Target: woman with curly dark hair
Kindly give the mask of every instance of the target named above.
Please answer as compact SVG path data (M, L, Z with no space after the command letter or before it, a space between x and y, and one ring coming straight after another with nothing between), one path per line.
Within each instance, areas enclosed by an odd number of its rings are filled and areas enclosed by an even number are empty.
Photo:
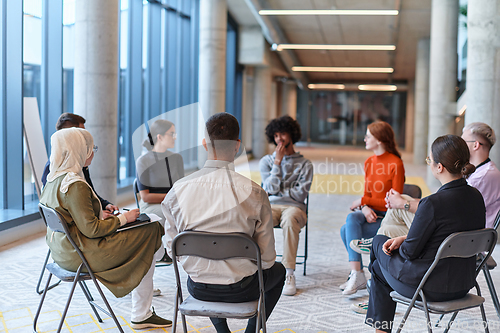
M301 129L297 121L287 115L273 120L267 126L265 131L268 141L275 144L276 148L273 154L264 156L259 162L263 188L268 193L271 206L274 226L279 226L283 229L284 241L282 263L286 269L286 279L282 294L290 296L296 294L296 288L294 272L300 231L305 225L307 220L305 200L309 192L313 176L313 167L310 161L294 150L294 144L301 139Z
M341 236L348 253L351 271L348 281L339 287L343 291L343 295L350 295L366 287L366 278L364 274L361 255L353 250L350 246L351 241L355 239L365 239L374 237L387 210L385 203L386 193L392 188L400 193L403 191L405 172L401 157L396 147L394 132L388 122L378 121L368 125L365 137L366 149L371 150L375 153L365 161L365 184L363 197L353 202L350 209L355 211L347 216L346 223L341 229Z

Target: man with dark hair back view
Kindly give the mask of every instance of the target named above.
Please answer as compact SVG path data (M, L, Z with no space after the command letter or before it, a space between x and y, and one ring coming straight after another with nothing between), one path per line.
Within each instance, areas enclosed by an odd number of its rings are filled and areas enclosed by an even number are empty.
M263 189L268 193L271 204L274 226L280 226L283 230L284 239L283 246L283 264L286 269L286 280L282 295L292 296L296 294L295 269L300 230L305 226L307 220L305 200L308 196L313 177L313 167L310 161L294 150L294 144L301 139L301 129L297 121L287 115L273 120L267 125L265 133L269 143L274 143L276 148L273 154L264 156L259 163Z
M208 154L208 159L202 169L177 181L162 202L162 210L166 220L165 224L168 255L172 256L171 249L172 241L176 235L186 230L202 231L220 233L240 232L251 236L259 246L261 253L265 294L266 319L268 319L281 294L284 282L285 272L283 265L275 262L276 255L271 210L268 196L261 187L247 178L235 172L233 161L240 146L238 120L228 113L218 113L207 119L205 137L202 143ZM256 264L249 259L211 260L195 257L183 257L180 262L189 276L187 285L189 293L198 300L236 303L257 300L259 296L259 288ZM225 318L210 318L218 333L231 333ZM248 320L245 333L256 332L256 316Z
M56 130L60 130L66 128L77 127L85 129L85 125L86 119L78 115L71 113L63 113L58 119L56 126ZM104 218L114 213L114 211L119 209L118 207L98 195L95 190L92 182L90 176L88 167L84 167L82 170L86 181L96 194L101 204L104 215ZM42 175L42 183L45 187L47 180L47 176L50 171L50 161L48 161L45 166L44 171Z

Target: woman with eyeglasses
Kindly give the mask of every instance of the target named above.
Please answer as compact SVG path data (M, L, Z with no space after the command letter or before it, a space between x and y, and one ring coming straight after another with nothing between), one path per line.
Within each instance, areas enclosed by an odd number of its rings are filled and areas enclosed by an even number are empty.
M139 203L141 213L153 213L162 218L160 222L164 227L165 221L161 208L161 203L175 182L184 176L184 167L182 155L169 151L174 147L177 136L174 124L168 120L158 119L149 126L148 138L143 142L143 146L148 150L136 160L137 182L141 200ZM158 251L162 255L157 259L167 262L171 262L163 248Z
M86 180L82 168L91 165L95 148L92 135L86 130L79 128L67 128L55 132L51 138L50 172L47 177L47 181L40 198L41 203L59 212L67 224L70 235L85 256L97 279L117 297L123 297L131 292L131 328L138 329L170 326L172 322L156 315L151 307L153 294L154 254L161 245L161 240L164 230L159 223L153 223L121 232L116 232L119 227L136 220L139 215L139 210L135 209L116 215L109 214L105 217L98 197ZM47 227L46 241L51 251L51 256L56 263L63 268L73 272L77 270L82 261L64 233L54 231Z
M404 166L396 146L394 131L388 123L382 121L378 121L368 125L364 140L366 144L366 150L372 150L374 154L366 160L364 165L365 176L364 193L362 197L354 201L350 208L353 212L347 216L346 223L341 229L341 237L348 253L351 272L347 281L339 287L344 295L351 295L362 289L366 288L366 278L364 274L361 255L350 247L351 241L357 239L366 239L371 238L375 235L386 212L385 201L386 193L392 188L399 192L403 190L405 175Z
M481 229L485 227L485 205L481 193L476 189L468 185L465 179L476 170L469 161L470 153L466 143L462 138L454 135L446 135L436 138L431 147L431 153L427 160L433 175L442 185L436 193L420 200L414 219L406 236L391 238L384 235L376 235L373 240L369 270L372 274L369 302L365 323L380 332L391 332L396 306L389 294L394 290L406 297L412 298L414 293L425 273L432 263L440 245L451 233ZM425 284L424 292L428 301L447 301L464 297L475 284L476 258L470 258L448 258L439 262Z

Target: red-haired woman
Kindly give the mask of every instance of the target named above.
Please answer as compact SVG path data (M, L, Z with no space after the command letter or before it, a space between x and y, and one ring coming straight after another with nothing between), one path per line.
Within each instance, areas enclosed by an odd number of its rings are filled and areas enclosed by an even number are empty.
M348 253L351 272L346 283L340 286L344 295L350 295L366 287L366 278L364 274L361 255L350 248L350 244L353 239L364 239L371 238L375 235L386 212L385 199L386 193L392 188L402 194L404 183L405 173L400 154L396 147L394 131L388 123L381 121L377 121L368 126L364 140L367 150L371 150L375 153L365 161L365 184L363 197L353 202L350 209L356 212L349 214L346 220L346 224L341 227L341 236Z

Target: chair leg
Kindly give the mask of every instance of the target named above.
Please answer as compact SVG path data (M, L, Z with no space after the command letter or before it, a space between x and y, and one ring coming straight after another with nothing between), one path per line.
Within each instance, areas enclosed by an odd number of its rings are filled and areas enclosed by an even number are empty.
M66 305L62 314L62 315L57 332L57 333L61 333L60 332L64 323L64 320L65 318L71 302L72 297L74 293L75 288L78 281L78 277L80 274L81 270L81 266L80 266L76 273L74 281L71 288L70 293L67 300Z
M442 333L447 333L450 329L458 313L458 310L456 313L455 311L447 324L444 332Z
M38 308L34 318L33 327L33 332L36 333L37 333L36 327L37 323L37 321L41 312L41 310L47 291L50 289L49 286L52 275L50 272L49 275L47 279L46 285L43 291Z
M98 291L109 312L110 318L111 316L113 320L117 326L117 328L121 333L125 333L124 332L118 320L106 298L93 274L91 274L91 276L96 288Z
M489 333L488 323L486 317L484 307L482 303L480 306L480 308L483 322L482 324L484 325L485 333Z
M42 268L38 282L36 287L36 291L40 296L44 291L44 289L41 290L39 289L42 281L45 270L45 268L48 262L50 256L51 250L49 249L44 263ZM49 290L60 284L61 280L59 280L59 281L47 287Z
M96 308L93 303L95 301L94 300L85 282L86 281L79 281L79 284L83 292L83 293L87 299L88 302L96 316L99 322L102 323L103 321L100 316Z
M434 327L439 327L440 322L441 322L445 315L446 314L442 314L438 320L437 321Z
M176 332L177 323L178 313L178 306L179 302L178 297L178 287L176 290L175 299L174 310L173 321L172 332Z
M303 275L306 276L306 265L308 254L308 221L306 221L305 230L305 245L304 256L304 260L303 264L304 266L303 271Z
M397 329L396 333L400 333L402 330L406 321L413 306L413 304L412 303L410 307L409 305Z
M490 292L495 309L497 313L497 315L500 319L500 302L490 273L488 268L487 268L485 264L482 269L484 273L486 282Z
M428 333L432 333L432 324L430 318L429 311L427 306L427 302L425 297L422 293L421 298L422 296L422 300L424 307L424 311L426 316L426 320Z

